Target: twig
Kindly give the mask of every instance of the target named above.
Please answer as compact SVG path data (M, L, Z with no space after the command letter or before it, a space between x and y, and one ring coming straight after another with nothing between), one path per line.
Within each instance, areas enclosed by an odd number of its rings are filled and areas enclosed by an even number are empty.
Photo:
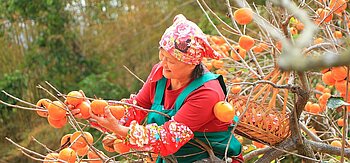
M46 146L46 145L40 142L32 136L31 136L33 140L39 144L40 145L44 147L47 151L52 152L54 151L50 149Z
M342 136L342 140L341 155L341 162L344 162L345 145L346 139L347 141L348 129L348 106L344 106L343 115L344 124ZM346 66L347 70L346 87L345 97L345 101L348 102L349 98L348 100L349 94L349 80L350 66Z
M141 79L128 68L124 65L123 66L124 68L137 79L143 83L144 85L145 82Z
M44 82L52 89L58 93L58 96L61 96L62 94L59 90L52 85L47 81ZM63 96L64 100L65 99L67 98Z
M38 111L47 112L47 110L43 109L31 108L17 105L13 105L5 102L1 100L0 99L0 103L1 103L10 107L22 109L27 110Z
M154 112L162 115L168 118L170 118L170 116L166 114L155 110L147 109L141 107L136 105L124 102L112 100L108 100L108 103L118 104L131 106L137 109L148 112Z
M37 108L38 108L38 106L35 105L31 103L18 98L10 94L3 90L1 92L10 97L18 101L31 106ZM41 107L39 107L39 108L43 108Z
M209 21L213 26L219 34L225 41L227 43L228 43L228 41L222 34L215 25L212 21L209 16L206 12L203 7L199 1L200 0L197 0L197 2L200 7L206 16ZM240 59L242 62L249 70L251 72L255 75L260 79L261 79L261 76L250 67L244 60L237 52L236 50L233 50ZM228 44L232 50L233 49L234 49L231 44ZM203 0L202 1L202 3L206 3ZM232 58L229 59L233 60Z

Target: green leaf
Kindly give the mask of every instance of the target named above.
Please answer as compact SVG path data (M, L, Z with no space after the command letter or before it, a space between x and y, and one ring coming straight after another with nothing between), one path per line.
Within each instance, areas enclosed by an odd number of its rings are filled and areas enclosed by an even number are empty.
M293 40L294 39L297 39L299 36L299 34L296 34L292 35Z
M227 70L230 72L234 72L235 71L235 67L231 67Z
M333 109L335 109L342 106L349 106L350 104L345 102L343 99L344 98L338 97L330 97L327 102L327 107Z

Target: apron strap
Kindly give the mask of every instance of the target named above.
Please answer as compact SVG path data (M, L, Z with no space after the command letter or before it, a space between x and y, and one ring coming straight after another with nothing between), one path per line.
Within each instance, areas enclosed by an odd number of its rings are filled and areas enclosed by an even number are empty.
M158 81L157 81L156 85L156 89L153 105L156 104L161 105L161 104L163 100L165 89L167 80L164 76Z
M209 72L207 73L206 73L200 77L191 82L181 93L178 97L175 102L174 108L175 110L179 110L182 105L184 101L190 93L197 89L205 83L211 80L218 79L220 83L220 85L226 96L226 88L225 84L221 75L214 74L210 72Z

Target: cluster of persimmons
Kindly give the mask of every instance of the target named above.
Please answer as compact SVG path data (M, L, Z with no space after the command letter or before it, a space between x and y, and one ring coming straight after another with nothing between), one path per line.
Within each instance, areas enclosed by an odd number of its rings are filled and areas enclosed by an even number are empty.
M109 109L113 116L117 119L121 119L125 114L125 110L126 108L122 105L110 105L107 101L99 99L93 100L91 101L86 99L82 93L78 91L72 91L67 94L65 102L63 103L59 101L52 101L49 99L41 99L37 102L37 106L41 109L37 111L38 115L42 117L47 117L49 123L52 127L56 128L60 128L64 127L67 123L69 118L69 109L68 105L74 106L73 109L80 109L81 117L83 119L89 119L91 114L94 114L100 116L104 115L105 108ZM94 142L93 136L89 132L81 131L76 131L75 133L69 134L64 135L61 139L61 150L57 153L53 152L46 155L45 159L46 161L53 160L61 160L66 161L70 163L74 163L77 159L78 156L84 157L86 155L89 160L95 159L95 162L102 162L99 157L96 151L90 149L90 147ZM127 153L130 149L124 142L124 141L115 137L114 138L112 143L104 144L104 140L102 145L107 152ZM100 150L100 154L104 155L103 154Z

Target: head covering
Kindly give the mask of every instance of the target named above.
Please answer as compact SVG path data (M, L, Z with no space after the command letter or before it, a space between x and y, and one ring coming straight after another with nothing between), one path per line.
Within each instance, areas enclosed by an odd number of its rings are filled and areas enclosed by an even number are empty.
M203 57L218 59L222 56L214 50L209 44L205 34L202 31L196 24L186 19L184 15L180 14L174 17L173 24L166 30L161 39L159 43L161 48L165 49L168 52L173 56L184 63L196 65L200 63Z

